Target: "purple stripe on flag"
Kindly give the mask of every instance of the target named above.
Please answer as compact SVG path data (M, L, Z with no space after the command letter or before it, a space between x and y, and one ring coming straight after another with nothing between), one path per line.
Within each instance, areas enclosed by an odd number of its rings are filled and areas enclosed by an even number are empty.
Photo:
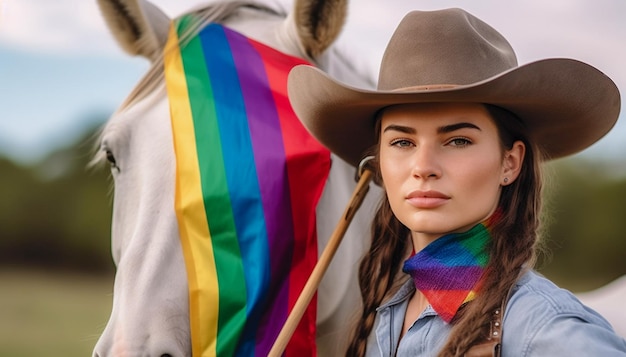
M293 231L288 183L286 177L285 152L280 124L272 93L268 90L269 86L263 62L259 54L244 37L225 28L225 32L230 44L239 76L249 125L265 218L270 256L270 289L267 300L261 303L273 304L270 309L255 305L251 318L258 324L257 335L256 355L266 355L287 316L289 286L288 283L289 265L284 266L284 257L291 257ZM261 317L263 308L267 311L267 317ZM281 282L286 282L280 286L273 285Z

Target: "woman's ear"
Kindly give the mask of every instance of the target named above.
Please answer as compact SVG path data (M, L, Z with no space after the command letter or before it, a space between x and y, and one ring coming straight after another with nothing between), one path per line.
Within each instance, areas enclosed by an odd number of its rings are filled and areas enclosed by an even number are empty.
M505 151L504 153L502 171L501 178L500 182L502 186L508 185L515 181L519 175L523 164L525 153L525 144L521 141L517 141L512 145L511 149Z

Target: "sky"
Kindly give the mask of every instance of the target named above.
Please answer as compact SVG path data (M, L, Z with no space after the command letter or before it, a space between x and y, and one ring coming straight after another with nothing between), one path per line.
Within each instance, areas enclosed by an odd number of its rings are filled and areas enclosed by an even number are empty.
M148 60L128 56L121 51L110 34L101 16L95 0L0 0L0 154L26 164L36 162L52 149L70 143L101 119L111 114L149 67ZM574 58L593 65L614 80L622 92L626 94L626 20L626 0L531 0L518 1L486 0L359 0L350 2L348 20L337 45L343 48L375 78L385 45L399 21L409 10L429 10L460 6L493 26L507 38L515 50L520 64L551 57ZM580 155L593 159L620 159L620 165L626 165L626 114L622 113L617 125L607 136ZM171 18L204 2L196 0L152 0ZM286 10L291 8L290 0L266 0Z

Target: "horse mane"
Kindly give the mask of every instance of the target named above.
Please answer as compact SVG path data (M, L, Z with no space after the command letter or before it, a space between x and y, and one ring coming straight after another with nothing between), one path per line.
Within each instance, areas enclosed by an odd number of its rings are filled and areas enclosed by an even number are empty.
M178 43L165 45L170 47L164 48L154 60L146 73L135 86L113 115L123 111L147 97L149 93L155 92L164 81L164 58L167 52L177 48L174 46L184 46L190 41L209 23L225 21L239 9L244 7L284 17L288 16L284 10L272 8L255 0L221 0L208 4L201 5L179 16L193 15L188 29L178 39ZM95 134L94 140L95 146L94 150L95 154L88 166L92 168L105 161L105 155L99 147L104 126L99 133ZM354 65L350 62L347 52L332 46L328 51L334 53L333 61L339 62L346 68L350 68ZM367 81L368 85L374 86L371 81Z
M193 15L189 28L185 33L178 37L178 43L173 44L168 48L164 48L154 60L146 73L135 86L123 102L111 116L123 111L129 107L145 98L150 93L156 90L165 80L165 75L163 69L163 63L166 52L174 49L174 46L183 46L187 43L207 25L212 22L217 22L222 21L234 13L238 8L247 7L276 14L280 13L262 4L253 1L239 0L234 1L222 0L210 4L202 5L198 7L180 15L180 16ZM86 166L92 169L105 162L106 154L100 149L100 144L105 126L103 126L95 133L93 138L94 148L94 156Z
M204 4L179 16L194 15L187 31L179 36L177 46L184 46L206 26L210 23L223 21L233 14L236 10L242 7L246 7L279 15L285 16L287 15L260 3L255 1L245 0L238 0L234 1L223 0L209 4ZM176 47L172 46L164 49L152 63L150 67L146 73L135 86L130 93L118 108L112 115L123 111L137 102L142 100L150 93L156 90L164 81L164 70L163 65L166 52L174 49ZM106 155L101 151L100 144L102 137L104 126L94 135L94 155L87 166L92 169L105 162Z
M222 21L226 19L235 12L236 8L247 7L279 15L285 15L267 6L254 1L220 1L199 7L182 15L194 15L192 22L187 31L180 36L177 46L184 46L206 26L210 23ZM173 47L163 49L161 53L153 62L148 71L137 84L116 112L122 111L128 107L146 97L147 93L154 91L164 80L163 64L165 53L172 50Z

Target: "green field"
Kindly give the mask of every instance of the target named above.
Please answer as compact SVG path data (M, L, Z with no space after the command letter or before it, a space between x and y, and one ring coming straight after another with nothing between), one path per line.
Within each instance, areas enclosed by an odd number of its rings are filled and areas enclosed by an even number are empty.
M110 311L112 299L112 279L84 275L2 269L0 269L0 357L31 357L36 356L59 357L83 357L90 356L99 335L106 324Z

